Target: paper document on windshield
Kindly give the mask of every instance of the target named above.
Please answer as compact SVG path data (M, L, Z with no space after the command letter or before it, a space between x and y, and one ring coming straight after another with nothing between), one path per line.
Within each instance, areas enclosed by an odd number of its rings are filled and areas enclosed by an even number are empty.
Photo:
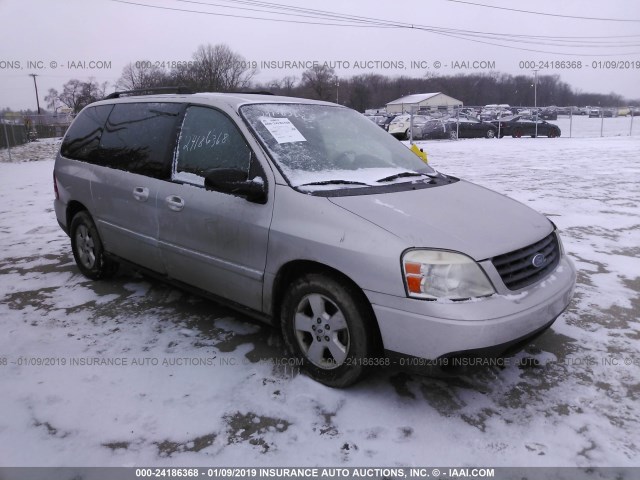
M291 122L288 118L260 118L263 124L279 144L306 141L304 137L296 127Z

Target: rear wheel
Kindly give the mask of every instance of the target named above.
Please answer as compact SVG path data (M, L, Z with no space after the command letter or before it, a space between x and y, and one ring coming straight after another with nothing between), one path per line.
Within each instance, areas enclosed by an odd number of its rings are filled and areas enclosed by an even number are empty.
M70 235L73 254L77 265L83 275L95 280L106 278L114 274L117 270L118 264L105 256L103 245L95 225L90 215L85 211L81 211L74 216L70 228Z
M375 351L375 326L368 306L360 293L348 283L323 274L306 274L294 282L285 296L282 307L281 325L284 339L288 350L303 361L303 369L313 379L331 387L341 388L354 384L366 375L369 369L371 356Z
M516 131L515 129L512 135L513 138L521 138L522 136L522 131L518 129Z
M451 130L448 135L449 139L454 140L456 140L458 137L457 132L455 130Z
M496 135L495 131L492 129L488 129L486 133L486 138L494 138Z

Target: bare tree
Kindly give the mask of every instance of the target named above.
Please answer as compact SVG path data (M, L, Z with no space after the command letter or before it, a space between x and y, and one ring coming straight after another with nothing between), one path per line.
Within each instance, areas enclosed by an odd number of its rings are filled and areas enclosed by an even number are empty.
M286 76L282 79L281 83L282 93L285 95L291 95L296 85L296 80L297 80L295 76Z
M59 98L59 93L56 89L50 88L48 92L47 96L45 96L45 100L47 103L47 108L48 108L55 111L56 105L59 101L58 96Z
M313 97L322 100L329 100L333 97L333 93L335 90L335 80L336 78L334 69L326 65L316 65L302 73L302 83L310 92Z
M248 88L253 77L257 73L242 56L234 52L226 44L213 45L209 44L199 46L193 56L193 64L174 69L171 75L179 82L185 84L199 91L230 91Z
M100 84L90 77L89 81L83 82L77 79L73 79L64 84L62 92L57 98L62 103L72 109L74 113L78 113L83 108L87 105L103 98L105 94L107 86L107 82Z
M169 74L165 70L146 61L139 61L134 63L130 63L125 66L123 70L122 75L116 84L117 88L128 90L142 89L155 87L166 86L170 83Z

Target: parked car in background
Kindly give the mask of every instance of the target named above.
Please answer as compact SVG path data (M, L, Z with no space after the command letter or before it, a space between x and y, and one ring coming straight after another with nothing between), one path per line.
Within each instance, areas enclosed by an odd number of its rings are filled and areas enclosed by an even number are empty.
M410 115L406 114L402 114L397 116L389 123L388 132L395 137L399 139L406 139L409 127Z
M448 121L451 125L451 129L457 132L457 138L495 138L497 130L496 126L489 122L485 122L481 121L476 118L468 116L460 116L459 118L451 117Z
M389 123L389 133L395 137L399 139L409 139L410 135L411 115L406 114L400 115L394 119ZM417 123L425 122L429 117L422 115L413 115L413 121L414 125Z
M439 139L451 139L455 140L457 137L455 126L455 124L450 121L445 121L441 119L433 119L425 117L416 122L414 116L413 133L412 138L416 140Z
M614 112L610 109L606 108L591 108L588 114L589 118L599 118L603 117L606 118L610 118L614 116Z
M473 108L469 107L465 107L460 109L460 115L464 115L478 118L480 111L481 110Z
M380 123L378 124L386 131L390 130L389 129L390 123L395 119L397 115L387 115L384 120Z
M500 138L511 135L514 138L519 138L523 136L545 136L551 138L559 137L562 134L560 128L556 125L543 120L531 120L522 118L519 116L512 117L514 118L491 122L498 128L498 135Z
M374 123L378 125L380 125L380 122L384 121L384 120L386 117L382 115L365 115L365 117L372 121Z
M538 117L538 119L545 120L557 120L558 116L558 111L555 109L543 109L539 112Z

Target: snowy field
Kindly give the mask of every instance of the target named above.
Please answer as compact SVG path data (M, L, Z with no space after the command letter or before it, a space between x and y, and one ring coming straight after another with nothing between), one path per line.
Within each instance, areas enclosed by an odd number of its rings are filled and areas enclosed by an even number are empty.
M587 116L580 116L576 115L571 117L565 116L559 116L557 120L550 120L549 123L557 124L560 128L562 137L581 138L589 138L619 136L636 136L640 135L640 117L633 117L629 116L625 117L603 118L590 118Z
M15 163L0 163L0 428L0 466L134 466L138 465L339 466L453 465L460 466L636 466L640 452L640 137L439 141L422 143L433 167L502 192L548 215L561 230L565 248L580 270L574 303L540 339L505 365L425 376L385 369L349 390L332 390L297 374L295 368L280 364L281 344L279 333L228 309L126 271L109 281L93 282L81 276L74 264L68 239L58 226L52 209L52 168L56 142L38 142L13 149ZM99 365L107 359L116 365Z

